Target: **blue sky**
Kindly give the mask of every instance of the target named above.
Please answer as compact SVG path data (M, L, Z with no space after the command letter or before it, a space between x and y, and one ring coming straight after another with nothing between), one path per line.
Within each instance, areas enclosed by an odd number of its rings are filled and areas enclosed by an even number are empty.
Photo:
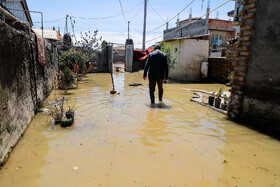
M65 20L66 14L72 16L75 21L74 27L76 37L80 38L80 32L98 30L100 35L107 41L118 43L124 43L127 37L127 21L130 21L130 35L137 47L141 47L143 27L144 0L121 0L125 16L125 20L121 11L119 0L47 0L27 0L28 5L30 10L42 11L44 14L44 25L45 29L52 29L52 27L60 27L61 34L64 34L65 26ZM173 17L191 2L193 0L148 0L147 17L147 40L162 36L165 26L152 32L148 32L164 24L168 18L170 19ZM207 3L208 0L195 0L190 7L183 11L179 16L180 20L187 19L192 8L192 17L198 17L203 15L206 13ZM227 13L228 12L234 9L234 1L232 1L227 4L216 11L210 14L210 18L216 18L218 13L220 19L224 19L228 20ZM214 9L228 0L210 0L210 9ZM40 27L40 16L36 14L31 15L36 29ZM173 19L175 20L170 21L169 26L170 28L175 26L177 18ZM153 44L159 39L146 43L146 47ZM70 32L72 33L70 20L68 23ZM101 19L80 19L82 18L103 18ZM111 18L106 17L115 16Z

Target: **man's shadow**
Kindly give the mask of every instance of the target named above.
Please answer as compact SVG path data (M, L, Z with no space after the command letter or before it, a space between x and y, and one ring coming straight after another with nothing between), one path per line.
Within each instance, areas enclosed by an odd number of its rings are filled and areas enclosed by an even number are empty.
M148 107L153 108L166 109L170 109L173 107L169 105L164 104L166 103L161 102L159 103L151 104L147 104Z

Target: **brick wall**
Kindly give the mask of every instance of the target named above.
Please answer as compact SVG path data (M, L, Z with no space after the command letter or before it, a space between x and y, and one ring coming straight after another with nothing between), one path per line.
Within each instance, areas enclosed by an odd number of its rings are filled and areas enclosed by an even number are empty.
M213 82L221 83L225 83L224 84L229 82L228 77L231 71L233 71L233 68L232 63L234 60L235 59L225 58L212 58L212 57L208 59L209 64L208 75L208 79Z
M236 61L233 63L234 67L234 71L231 72L233 78L232 85L230 101L228 109L229 118L230 117L234 119L242 117L243 108L242 105L243 105L244 91L246 80L248 69L248 64L250 55L252 36L254 29L254 21L256 9L256 4L257 0L243 0L242 3L243 7L240 13L240 19L241 21L237 23L240 27L240 31L238 40L236 44L237 51L235 52L233 56L236 57Z
M279 54L280 44L280 30L279 28L280 22L279 18L280 14L280 0L242 0L243 9L240 13L240 20L238 24L240 25L240 30L238 42L236 43L237 49L235 55L237 60L232 64L234 65L233 78L229 109L229 117L234 118L241 119L252 126L271 130L275 133L280 134L280 91L279 87L280 83L280 76L279 72L280 68L280 58Z
M222 20L213 19L209 19L209 26L211 27L226 28L233 28L233 23L232 21Z

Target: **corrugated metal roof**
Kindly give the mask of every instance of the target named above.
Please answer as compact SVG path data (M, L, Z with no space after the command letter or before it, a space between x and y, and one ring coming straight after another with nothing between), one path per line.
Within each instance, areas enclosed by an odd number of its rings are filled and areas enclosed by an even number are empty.
M57 41L61 40L61 38L58 31L52 30L43 30L44 38L53 40L57 40ZM40 29L32 29L40 35L42 35L42 30Z

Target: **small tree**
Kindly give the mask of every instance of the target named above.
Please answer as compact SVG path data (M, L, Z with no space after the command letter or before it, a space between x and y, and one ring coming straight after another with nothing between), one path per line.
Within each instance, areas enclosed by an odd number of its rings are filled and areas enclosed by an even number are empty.
M98 53L103 49L107 42L103 41L102 42L102 37L97 37L98 31L97 29L92 35L90 31L82 33L81 31L81 36L80 40L78 40L72 48L67 51L62 52L60 55L60 67L65 68L63 67L68 67L72 70L75 70L74 66L76 65L80 68L75 69L79 69L78 74L85 74L87 70L86 66L85 65L90 62L94 65L94 62L96 65L96 59L97 53ZM74 27L75 20L72 24L72 27Z
M97 37L98 31L99 30L95 30L92 36L90 31L89 31L82 33L81 31L81 40L80 40L75 44L79 50L80 50L88 57L89 61L94 62L95 62L97 52L101 51L102 47L103 49L103 44L106 43L104 40L102 42L102 37Z
M165 53L167 56L167 60L169 71L173 69L174 69L176 62L177 57L179 53L179 51L176 51L175 53L173 46L172 48L171 44L167 43L163 41L161 42L160 43L161 47L161 51Z
M63 71L61 75L61 79L60 86L59 84L60 89L66 90L66 91L71 88L72 88L74 83L75 83L75 80L73 72L67 67L63 70Z
M83 69L84 69L85 63L89 61L89 56L85 53L82 52L82 51L75 48L71 48L70 50L62 52L62 54L60 56L60 63L62 63L61 66L70 67L68 68L73 69L74 64L79 66L79 73L82 73Z

